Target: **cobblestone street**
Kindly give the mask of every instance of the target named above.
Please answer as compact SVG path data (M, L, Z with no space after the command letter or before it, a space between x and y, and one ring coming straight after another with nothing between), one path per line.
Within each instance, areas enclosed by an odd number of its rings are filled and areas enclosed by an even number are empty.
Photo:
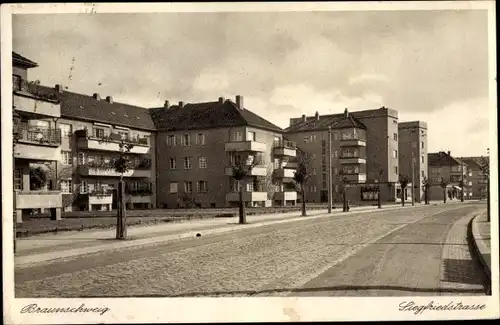
M369 213L349 213L326 218L308 219L293 222L239 230L217 235L186 239L154 246L102 253L16 270L16 297L94 297L133 296L137 297L182 296L211 296L352 295L378 296L393 295L484 294L481 277L470 255L466 238L468 221L485 207L479 204L427 206Z

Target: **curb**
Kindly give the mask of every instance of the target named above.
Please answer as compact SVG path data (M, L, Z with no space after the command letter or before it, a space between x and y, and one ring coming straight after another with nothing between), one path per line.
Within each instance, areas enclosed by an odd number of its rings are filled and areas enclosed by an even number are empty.
M478 228L478 220L482 213L472 218L468 226L468 236L472 243L473 248L473 252L476 256L479 261L484 274L486 277L486 283L485 287L488 295L491 295L491 268L490 264L485 257L486 252L489 250L484 243Z
M54 262L63 259L73 259L83 255L92 254L130 248L147 247L156 245L171 241L189 238L195 238L198 230L193 230L175 234L163 235L136 240L114 242L110 244L106 244L85 248L71 249L52 252L15 257L15 268L27 268L42 264ZM267 220L243 225L238 224L230 226L219 227L203 230L203 236L212 235L265 226L292 222L304 220L310 220L331 217L337 215L342 215L346 216L353 213L358 213L362 214L367 213L403 209L400 205L386 208L381 210L377 209L365 209L358 211L331 213L333 214L321 213L316 215L300 216L292 217L284 219ZM414 208L420 207L416 205ZM412 208L411 206L404 208Z

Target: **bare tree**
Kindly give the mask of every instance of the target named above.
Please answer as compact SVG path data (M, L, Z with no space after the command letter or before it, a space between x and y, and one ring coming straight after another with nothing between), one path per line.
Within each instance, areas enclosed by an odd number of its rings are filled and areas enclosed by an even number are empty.
M440 185L443 191L443 202L446 203L446 189L448 184L444 179L442 176Z
M126 172L132 168L132 160L129 156L129 154L134 145L124 139L116 140L108 136L100 139L99 142L102 143L118 142L119 148L119 154L111 161L116 172L120 174L120 178L119 182L117 200L118 211L117 216L117 220L116 239L126 239L127 234L126 213L125 190L125 186L123 177Z
M487 220L489 223L491 217L490 210L490 172L489 159L485 158L486 157L481 156L479 166L480 164L480 169L486 181L487 198ZM489 147L488 149L488 155L489 153Z
M306 187L307 183L310 178L312 170L311 166L311 162L312 158L310 154L301 150L297 148L297 160L298 164L297 169L294 174L293 180L297 191L301 193L301 206L302 216L307 216L306 209Z
M400 175L399 177L399 181L401 188L401 196L402 206L405 206L405 193L409 183L410 182L408 176L404 175ZM412 185L413 187L413 184Z
M424 201L427 206L429 203L429 198L428 194L430 186L430 185L429 181L427 177L424 177L422 181L422 185L424 193Z
M269 200L273 200L274 196L274 195L277 191L277 185L275 185L273 175L274 171L274 167L272 163L268 163L266 167L266 176L262 177L260 180L262 187L263 191L267 192L267 199Z
M247 175L249 175L255 164L255 160L251 160L251 161L247 158L246 160L242 159L236 161L232 167L233 171L232 175L233 179L237 181L239 185L239 224L246 224L246 212L244 199L244 195L245 185L243 181Z

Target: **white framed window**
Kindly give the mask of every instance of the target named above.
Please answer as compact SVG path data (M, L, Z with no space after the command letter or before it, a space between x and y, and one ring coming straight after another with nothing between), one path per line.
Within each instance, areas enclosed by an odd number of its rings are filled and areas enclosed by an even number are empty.
M78 155L78 165L84 165L86 161L85 157L85 153L81 152Z
M59 123L59 128L61 131L61 136L63 137L70 138L72 134L72 125L70 124L63 123Z
M72 163L72 158L71 151L61 151L62 160L62 164L67 165L71 165Z
M207 183L206 181L198 181L197 184L197 192L202 193L207 193L208 190Z
M192 167L192 158L190 157L184 157L184 169L191 169Z
M196 144L199 145L205 145L205 134L201 133L199 133L198 135L197 133L196 140Z
M178 193L178 183L176 182L172 182L171 181L169 190L171 194Z
M397 158L398 157L398 153L397 150L393 150L392 155L393 158Z
M472 181L469 181L468 184L468 186L472 186Z
M174 135L169 135L167 138L167 146L176 146L176 136Z
M186 135L182 135L181 140L181 145L184 146L189 146L190 144L190 138L189 134L184 134Z
M236 131L232 133L232 141L236 142L240 142L243 141L243 133L240 131Z
M80 183L80 194L87 194L89 189L88 186L87 180L86 182L85 180Z
M72 181L70 180L61 180L61 192L64 193L72 193Z
M247 134L247 141L256 141L256 132L252 131L248 131Z
M241 187L241 185L239 181L235 180L233 180L232 187L232 191L235 192L239 192Z
M275 158L274 161L274 169L279 169L281 167L280 160L279 158Z
M471 177L472 176L472 172L470 171L469 170L468 176Z
M169 159L170 165L170 169L176 169L176 158L171 158Z
M398 133L393 133L393 138L396 142L398 139Z
M207 158L205 157L199 157L198 162L199 168L202 169L207 168Z
M193 191L192 183L191 181L188 181L184 182L184 189L185 193L192 193Z
M423 156L421 156L421 163L425 163L425 157Z
M253 182L250 182L246 184L248 186L246 186L247 188L247 192L253 192L254 190L254 186Z
M396 165L394 168L394 172L397 176L398 172L398 168Z
M421 177L425 177L425 173L423 169L421 172Z
M425 148L424 147L424 143L425 142L421 141L421 149ZM422 133L423 135L423 130Z
M104 128L98 127L94 127L93 130L93 136L99 138L103 138L106 134L106 130Z
M310 142L309 139L310 139L309 136L304 136L304 143L309 143Z
M22 190L23 188L23 180L22 169L18 168L15 168L14 171L14 189L17 190Z
M334 158L338 158L338 152L336 149L334 152Z

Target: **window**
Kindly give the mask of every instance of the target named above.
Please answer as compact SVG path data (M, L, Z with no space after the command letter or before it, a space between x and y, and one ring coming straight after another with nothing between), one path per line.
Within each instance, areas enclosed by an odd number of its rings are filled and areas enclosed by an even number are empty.
M176 158L170 158L170 169L175 170L176 168Z
M335 185L335 190L334 188L335 192L337 192L339 191L339 186L337 185Z
M206 193L207 191L207 182L205 181L201 181L197 182L197 192L202 193Z
M338 132L334 132L334 140L337 141L339 140L339 136Z
M275 158L274 161L274 169L279 169L281 167L280 160L281 159Z
M424 147L424 143L425 142L421 141L421 149L425 148ZM423 130L422 133L423 135Z
M431 167L431 173L440 174L441 168L439 167Z
M342 169L343 174L358 174L359 172L359 167L357 166L344 166Z
M425 177L425 173L423 169L421 172L421 176L422 178Z
M393 133L393 138L396 142L398 139L398 134L397 133Z
M249 182L248 184L247 182L247 192L253 192L254 190L254 186L253 182Z
M199 168L207 168L207 158L205 157L199 157Z
M184 169L191 169L192 167L192 161L191 157L185 157L184 160Z
M63 137L70 138L72 133L72 126L69 124L59 123L59 128L61 131L61 136Z
M304 136L304 143L309 143L309 136Z
M232 141L239 142L243 141L243 133L241 131L237 131L232 133Z
M248 131L247 134L247 141L256 141L256 133L252 131Z
M393 158L397 158L398 157L398 153L397 150L393 150L393 156L392 154Z
M85 154L82 152L81 151L78 155L78 165L84 165L85 163Z
M22 169L18 168L15 168L14 171L14 189L17 190L22 190L23 188L23 184Z
M170 193L175 194L173 193L178 193L178 183L176 182L171 182L170 185Z
M61 183L61 189L62 193L72 193L72 181L70 180L62 180Z
M94 127L93 129L93 133L94 137L101 138L103 138L105 136L105 132L106 133L104 128L102 128Z
M84 194L88 193L88 186L87 181L82 181L80 184L80 194Z
M205 145L205 134L201 133L199 134L197 134L196 140L196 144L199 145Z
M123 140L128 139L129 134L128 131L126 131L120 130L122 131L117 131L117 134L121 136L119 137Z
M327 186L327 182L326 181L322 181L322 188L326 188Z
M338 152L336 149L334 152L334 158L337 158L338 156Z
M13 89L16 91L21 90L22 80L21 76L17 75L13 75L12 77L13 85Z
M359 153L358 150L354 149L343 149L341 154L341 158L342 157L350 158L359 157Z
M61 151L62 159L62 164L67 165L71 165L72 163L72 156L70 151Z
M337 175L338 173L338 168L336 167L334 167L334 174Z
M417 142L412 142L412 146L413 148L417 148Z
M188 181L190 182L184 182L184 189L185 193L192 193L193 189L192 186L192 182Z
M468 186L472 186L472 181L469 181L468 184Z
M190 138L189 134L186 134L182 136L181 141L181 145L184 146L189 146L190 144Z
M314 167L312 170L312 175L316 175L316 170Z
M468 175L469 176L471 177L472 176L472 172L469 172Z
M398 172L398 168L396 165L394 168L394 172L397 176Z
M167 145L170 146L176 146L176 136L174 135L169 135L167 138Z
M424 163L425 161L425 160L424 156L421 156L421 163Z
M235 180L233 180L232 187L233 192L239 192L241 187L241 185L239 181Z

